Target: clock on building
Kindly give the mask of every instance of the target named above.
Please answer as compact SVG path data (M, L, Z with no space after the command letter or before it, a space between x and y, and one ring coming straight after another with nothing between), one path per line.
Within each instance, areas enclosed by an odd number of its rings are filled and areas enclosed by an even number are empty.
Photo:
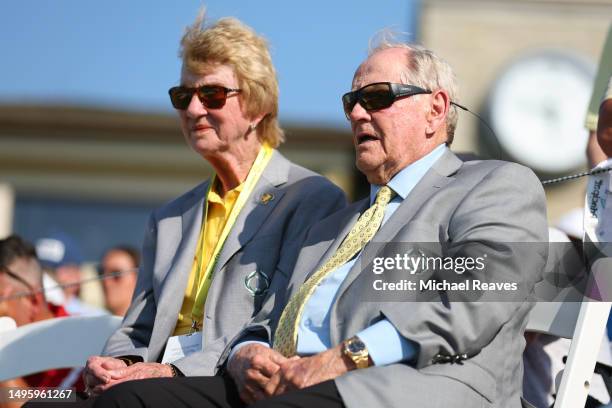
M532 168L537 171L552 174L559 174L569 172L585 164L585 152L588 134L584 127L584 121L592 91L594 76L594 67L578 56L560 51L542 51L518 59L502 72L495 82L488 99L488 109L489 119L502 149L513 159Z

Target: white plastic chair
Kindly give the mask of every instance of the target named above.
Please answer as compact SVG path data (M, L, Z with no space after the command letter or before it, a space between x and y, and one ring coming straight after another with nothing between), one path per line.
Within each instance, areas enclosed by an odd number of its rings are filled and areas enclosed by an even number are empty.
M589 391L590 385L610 310L610 302L574 302L572 303L538 303L532 311L528 325L526 330L572 339L566 363L556 395L555 408L571 408L584 407Z
M0 333L7 331L16 329L17 326L15 320L9 317L3 316L4 317L0 317Z
M119 316L105 315L101 316L85 316L57 318L38 322L19 327L15 329L0 332L0 382L5 380L55 368L80 367L84 365L88 357L100 353L107 339L119 326L122 320Z
M541 302L536 304L530 315L526 330L571 339L571 343L566 363L556 395L554 408L573 408L584 407L586 401L606 326L612 303L608 302L585 301L581 302ZM591 288L598 288L599 292L603 291L604 297L609 297L610 279L611 270L609 258L591 269ZM574 299L580 298L573 294L568 297ZM567 293L559 297L567 299Z

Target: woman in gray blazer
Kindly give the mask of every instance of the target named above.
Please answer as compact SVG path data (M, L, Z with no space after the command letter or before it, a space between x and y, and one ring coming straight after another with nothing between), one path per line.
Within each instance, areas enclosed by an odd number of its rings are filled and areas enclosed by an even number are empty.
M278 124L278 83L266 42L250 28L233 18L225 18L205 27L203 11L193 25L188 28L181 42L182 71L180 85L169 89L170 99L180 118L182 131L189 146L213 166L215 176L152 213L145 233L143 258L133 299L120 329L109 339L101 356L91 357L87 363L85 378L89 391L96 394L120 382L135 379L184 375L211 375L222 351L227 343L260 308L264 300L284 289L293 267L302 234L312 223L345 206L344 194L326 179L285 159L276 149L283 140L283 133Z

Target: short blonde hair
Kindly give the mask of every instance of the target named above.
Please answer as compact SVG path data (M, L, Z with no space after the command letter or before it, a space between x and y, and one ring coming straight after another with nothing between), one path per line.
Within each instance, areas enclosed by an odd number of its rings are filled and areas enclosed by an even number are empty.
M266 114L258 125L261 140L277 148L284 140L284 133L278 122L278 97L279 93L277 77L269 51L267 41L256 33L249 27L235 18L223 18L209 26L205 26L205 12L203 8L193 24L187 28L181 42L180 56L183 62L183 68L195 74L202 73L216 65L227 65L233 68L241 90L242 106L246 115L252 117L262 114Z
M375 46L370 46L369 55L390 48L399 48L406 49L409 53L409 57L403 79L412 85L416 85L422 88L433 91L441 89L445 90L449 95L451 102L457 102L457 88L456 77L449 63L444 60L430 50L418 45L398 42L393 39L394 33L385 32L380 40L377 41ZM451 103L446 119L447 145L452 143L458 119L457 107Z

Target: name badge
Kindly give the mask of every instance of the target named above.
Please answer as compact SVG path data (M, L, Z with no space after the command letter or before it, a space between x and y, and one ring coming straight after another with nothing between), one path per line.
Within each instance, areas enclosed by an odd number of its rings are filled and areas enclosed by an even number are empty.
M171 363L195 352L201 351L203 346L202 339L202 332L200 331L192 334L188 334L177 336L173 336L168 339L162 361L163 364L167 363Z

